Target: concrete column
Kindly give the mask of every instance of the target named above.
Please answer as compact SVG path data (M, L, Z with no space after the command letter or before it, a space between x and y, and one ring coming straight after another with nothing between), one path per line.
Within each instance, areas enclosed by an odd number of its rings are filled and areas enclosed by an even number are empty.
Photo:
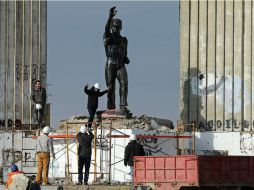
M253 13L253 1L217 1L208 1L198 0L200 1L180 2L180 24L181 28L180 51L180 62L181 66L180 77L180 118L183 122L196 120L199 127L203 127L205 130L248 131L252 130L253 122L253 85L253 43L254 20ZM205 75L200 78L201 74ZM186 75L190 77L190 81Z
M197 78L198 78L198 83L197 87L199 92L198 97L199 95L198 104L196 108L196 112L198 113L199 117L197 121L198 127L203 128L207 127L206 126L207 120L207 108L206 110L207 104L207 93L206 88L203 87L206 86L207 72L207 15L208 17L207 12L208 8L207 5L207 1L199 1L199 22L197 27L199 28L199 44L198 49L199 57L198 55L199 70ZM201 73L205 76L204 77L201 81L199 77ZM198 87L201 86L201 88Z
M207 90L207 126L208 130L215 130L215 120L216 113L215 109L216 103L215 97L216 99L216 85L212 85L217 83L216 82L216 72L215 74L216 64L215 60L216 52L216 44L215 46L216 30L215 24L216 18L216 2L214 1L207 1L208 5L207 6L209 7L207 15L208 13L209 17L208 15L207 32L207 74L206 78L207 86L206 92Z
M31 90L33 87L32 83L37 79L41 79L44 86L46 84L47 74L47 15L47 1L33 1L35 0L25 1L19 1L0 1L0 80L0 129L4 127L8 129L8 122L10 127L15 123L15 120L19 120L23 123L31 123L31 111L30 98Z
M198 96L197 82L198 82L197 78L198 68L198 41L199 43L198 36L199 32L198 31L198 23L199 11L198 13L199 2L197 1L191 1L190 8L191 6L190 19L191 24L190 27L190 58L190 78L191 82L190 87L190 97L192 100L189 104L189 121L193 121L197 120L200 116L198 112L194 111L197 107L198 101L199 101Z
M244 41L243 48L243 58L244 62L243 69L243 80L244 84L243 89L243 99L242 106L244 107L243 112L243 129L246 130L251 130L252 128L252 124L251 109L252 105L251 100L251 93L248 93L248 89L252 91L251 82L252 84L252 70L251 59L251 48L252 44L251 39L252 31L250 25L251 27L251 16L252 10L251 6L252 2L250 1L244 1L244 5L243 10L245 14L244 17L243 25L244 29L243 37Z
M6 115L5 109L6 97L6 59L7 35L7 1L0 1L0 117L1 121L0 126L1 130L3 127L3 123L1 122L5 121Z
M181 0L180 3L180 54L180 62L186 64L180 64L180 78L181 76L180 83L180 109L179 107L180 113L180 117L182 121L182 122L187 123L189 122L188 115L189 117L189 91L190 93L189 84L190 77L189 74L189 24L190 26L189 19L189 13L190 9L189 8L190 2L185 0Z

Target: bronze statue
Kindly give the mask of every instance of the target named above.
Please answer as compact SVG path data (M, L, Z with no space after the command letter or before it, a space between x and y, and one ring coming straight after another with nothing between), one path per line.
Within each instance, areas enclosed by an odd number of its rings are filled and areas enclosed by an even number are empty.
M105 32L103 37L105 50L107 59L106 63L105 72L106 85L107 85L109 91L107 97L108 99L107 104L107 108L110 110L115 109L115 83L116 79L118 80L120 87L119 86L120 104L120 110L127 112L127 107L128 83L128 78L127 71L125 65L130 62L127 56L127 48L128 42L126 37L121 36L122 22L119 18L114 18L117 12L116 7L112 7L109 11L109 17L106 24L105 28Z

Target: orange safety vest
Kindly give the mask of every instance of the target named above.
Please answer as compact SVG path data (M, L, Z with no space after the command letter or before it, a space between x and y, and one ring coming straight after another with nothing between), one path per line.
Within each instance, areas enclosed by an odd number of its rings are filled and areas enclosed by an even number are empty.
M25 172L19 171L15 172L12 172L8 174L8 178L6 184L6 188L8 188L11 184L13 180L13 176L17 174L23 173Z

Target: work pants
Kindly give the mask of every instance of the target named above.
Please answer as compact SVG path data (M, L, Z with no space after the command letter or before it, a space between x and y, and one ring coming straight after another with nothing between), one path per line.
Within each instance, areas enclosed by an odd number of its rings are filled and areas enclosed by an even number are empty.
M48 183L48 174L50 158L50 154L48 153L37 153L38 163L37 177L36 178L37 183L41 183L42 179L42 169L43 171L43 183Z
M93 107L88 107L89 116L88 123L89 121L88 126L90 128L91 128L94 117L96 112L97 108Z
M78 178L79 182L81 182L82 184L83 178L83 168L85 164L84 184L85 183L87 183L88 182L89 174L90 165L91 161L91 157L85 157L79 156L78 159Z
M42 108L39 110L38 111L34 105L33 112L33 117L35 122L38 122L39 125L40 123L40 125L45 123L45 118L44 113L45 107L46 106L42 105ZM42 127L44 126L39 126Z

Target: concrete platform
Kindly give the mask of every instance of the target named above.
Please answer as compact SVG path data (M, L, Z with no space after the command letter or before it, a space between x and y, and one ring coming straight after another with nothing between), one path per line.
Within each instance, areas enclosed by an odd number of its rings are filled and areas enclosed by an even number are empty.
M64 186L64 190L130 190L130 186L124 185L95 185L83 186L79 186L75 185L77 186Z
M57 188L58 186L53 185L51 186L41 186L41 190L57 190ZM5 185L0 185L0 190L5 190Z
M126 185L91 185L87 186L75 185L70 185L68 186L63 186L64 188L64 190L129 190L130 188L130 186ZM57 190L58 186L59 185L52 185L48 186L41 186L41 190ZM4 190L5 188L5 186L4 185L0 185L0 190Z

